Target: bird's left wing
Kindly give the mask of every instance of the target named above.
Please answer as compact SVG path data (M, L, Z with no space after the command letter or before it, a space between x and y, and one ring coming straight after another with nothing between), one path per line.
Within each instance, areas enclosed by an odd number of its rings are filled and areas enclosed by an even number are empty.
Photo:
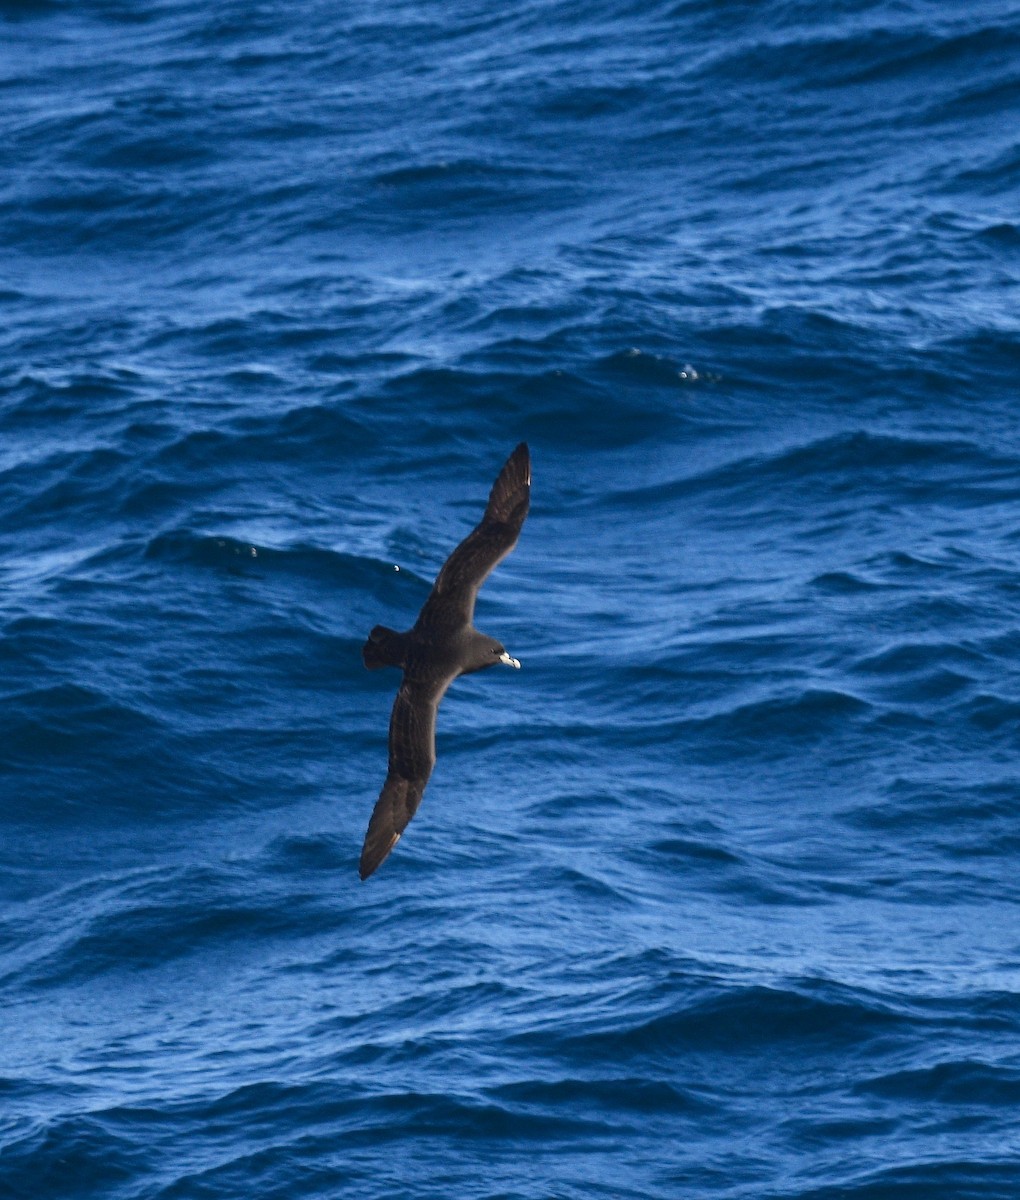
M452 622L468 623L472 622L477 591L490 572L516 545L530 505L531 466L528 446L522 442L511 454L493 485L485 512L479 525L458 545L445 562L418 619L418 628L426 628Z

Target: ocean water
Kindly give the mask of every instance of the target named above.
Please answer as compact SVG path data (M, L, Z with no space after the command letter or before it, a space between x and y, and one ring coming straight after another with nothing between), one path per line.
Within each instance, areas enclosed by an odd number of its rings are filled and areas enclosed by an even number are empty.
M1 0L0 42L0 1197L33 1200L401 1200L1013 1200L1020 1195L1020 133L1020 11L1006 0L598 0L450 1ZM395 672L365 672L359 649L371 625L410 626L445 556L476 522L500 463L520 439L532 447L533 506L518 547L484 586L476 616L524 665L459 680L440 708L437 766L418 816L379 873L360 884L357 853L383 777Z

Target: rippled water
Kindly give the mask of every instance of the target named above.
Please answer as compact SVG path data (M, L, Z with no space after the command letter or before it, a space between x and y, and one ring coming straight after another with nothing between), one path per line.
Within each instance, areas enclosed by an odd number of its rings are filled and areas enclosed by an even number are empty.
M1017 131L1020 19L1007 2L566 3L227 3L4 0L0 14L0 707L0 1197L695 1198L718 1200L1011 1200L1020 1193L1015 1111L1020 1097L1020 470ZM446 554L477 520L496 470L519 439L532 446L534 504L519 545L482 590L476 620L524 664L458 681L440 709L437 767L419 814L379 874L360 884L356 857L384 773L393 672L365 673L359 649L371 625L409 626Z

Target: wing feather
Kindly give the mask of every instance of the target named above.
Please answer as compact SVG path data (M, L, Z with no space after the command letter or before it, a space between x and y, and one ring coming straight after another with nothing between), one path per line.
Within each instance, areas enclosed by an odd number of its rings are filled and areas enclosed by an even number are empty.
M522 442L511 454L493 485L485 512L479 525L458 545L445 562L418 619L418 628L452 623L471 623L478 590L489 574L515 547L530 506L530 457L527 445Z
M389 734L389 771L371 817L360 857L359 873L362 880L368 878L387 857L417 810L435 762L435 722L439 696L434 691L405 678L393 704Z

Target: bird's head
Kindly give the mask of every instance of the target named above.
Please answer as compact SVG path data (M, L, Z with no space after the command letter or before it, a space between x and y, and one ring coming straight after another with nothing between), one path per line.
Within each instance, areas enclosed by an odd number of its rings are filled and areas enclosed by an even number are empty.
M504 646L497 640L474 631L472 641L470 656L470 664L464 673L468 673L494 666L500 663L519 669L521 665L519 661L509 655Z

